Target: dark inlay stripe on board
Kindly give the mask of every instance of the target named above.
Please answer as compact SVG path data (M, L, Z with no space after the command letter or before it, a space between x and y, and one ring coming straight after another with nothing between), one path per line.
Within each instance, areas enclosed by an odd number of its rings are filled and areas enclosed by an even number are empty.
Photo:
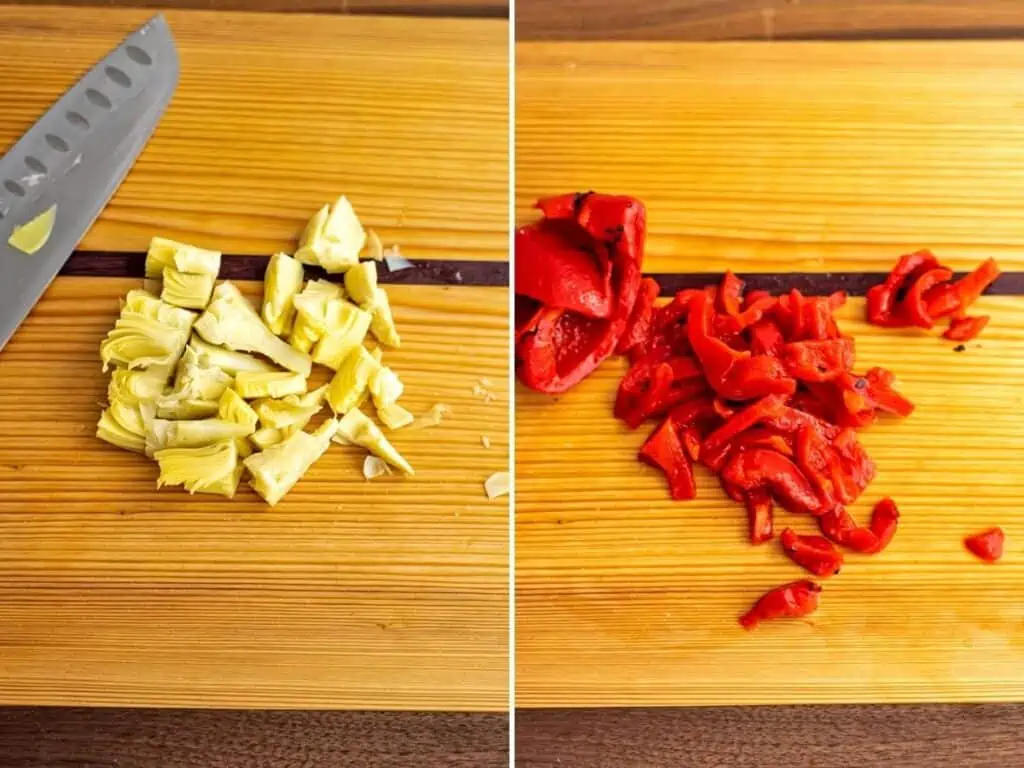
M379 266L379 282L383 284L441 285L492 286L507 287L509 279L509 266L507 262L497 262L454 260L436 261L412 259L413 267L391 272L383 261ZM145 253L97 252L74 252L59 274L63 276L108 277L144 277ZM262 280L269 256L244 255L240 256L226 256L222 261L220 278L236 280ZM318 268L306 267L307 277L329 279L339 283L342 275L328 275Z
M887 273L859 272L842 272L820 273L797 272L793 273L739 273L749 290L764 290L774 294L783 293L795 288L808 295L822 295L842 290L853 296L864 296L869 288L884 281ZM721 275L709 273L655 273L647 276L657 279L663 296L670 296L681 290L699 288L719 280ZM1024 272L1003 272L997 281L986 291L986 295L1024 295ZM961 277L965 273L957 273L956 277Z

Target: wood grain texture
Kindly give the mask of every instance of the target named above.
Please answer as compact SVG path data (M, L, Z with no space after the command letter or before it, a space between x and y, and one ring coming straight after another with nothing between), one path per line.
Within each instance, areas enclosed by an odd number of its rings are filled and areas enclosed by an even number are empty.
M419 471L415 478L387 477L368 484L362 477L360 452L334 446L277 508L268 508L248 489L232 500L168 490L156 492L154 464L98 441L92 434L106 384L97 357L98 344L117 316L118 298L141 281L128 279L60 277L0 356L0 626L4 627L0 672L1 703L451 710L503 709L507 703L508 499L487 501L482 484L490 474L508 467L507 290L497 288L394 286L389 289L404 345L386 356L406 383L405 405L416 414L441 401L454 409L450 419L436 429L394 434L394 443ZM472 391L483 376L497 397L489 404ZM492 449L481 447L481 435L490 436Z
M88 250L143 250L156 231L237 254L290 250L306 219L321 205L343 191L349 196L366 225L378 230L385 243L399 243L411 258L507 259L508 33L507 21L174 12L167 15L181 52L182 76L176 96L146 150L81 247ZM0 7L0 151L20 136L77 77L151 14L144 10Z
M342 765L350 768L505 768L508 764L508 716L503 714L447 714L368 712L320 712L85 709L8 708L0 710L1 768L53 768L57 766L101 768L334 768Z
M522 44L517 47L517 206L520 222L535 217L529 206L540 196L587 188L638 195L648 204L650 232L646 270L655 272L692 271L887 271L899 253L928 246L956 268L967 268L986 255L997 256L1006 269L1020 269L1024 261L1024 176L1017 170L1024 159L1024 86L1018 74L1024 65L1024 43L987 43L813 43L764 45L756 43L683 44L581 43Z
M522 768L707 768L712 765L733 768L787 768L811 765L821 768L999 768L1020 763L1019 732L1024 723L1024 707L1015 705L933 706L872 706L763 707L609 710L527 710L516 713L517 767Z
M878 477L852 512L863 520L874 500L891 494L903 512L897 538L881 556L850 556L842 574L826 582L820 609L809 622L777 622L747 634L735 621L764 590L802 576L777 545L749 546L744 510L725 499L715 479L701 469L697 501L671 503L662 475L636 462L636 452L651 428L630 432L610 413L623 361L610 362L571 393L554 399L520 389L517 393L517 700L521 707L1019 700L1024 694L1024 519L1019 510L1024 481L1018 467L1024 444L1024 298L985 297L977 307L994 318L984 337L958 355L950 343L922 334L880 330L863 323L863 299L852 300L841 316L841 327L857 339L858 369L885 364L897 373L901 389L918 407L906 422L886 420L861 433L863 443L878 465ZM1009 539L1006 559L993 568L978 562L962 548L962 536L993 525L1003 526ZM811 533L807 519L784 515L781 522Z
M228 11L249 11L291 13L360 14L421 16L508 18L508 0L5 0L11 4L81 6L95 7L170 8L178 10L190 9Z
M667 40L933 38L969 38L1018 37L1024 30L1024 8L1015 0L783 0L647 0L626 5L615 0L518 0L516 4L517 40L621 40L626 39Z

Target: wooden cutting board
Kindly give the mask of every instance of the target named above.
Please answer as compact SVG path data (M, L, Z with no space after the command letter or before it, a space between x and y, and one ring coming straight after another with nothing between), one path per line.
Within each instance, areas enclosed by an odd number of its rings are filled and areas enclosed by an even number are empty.
M520 222L530 221L535 197L580 189L635 194L649 205L648 272L706 274L712 283L726 266L740 272L789 273L826 288L833 272L884 272L901 253L927 246L961 270L993 255L1010 272L977 308L993 315L989 329L962 354L932 334L874 329L863 322L863 299L855 299L842 311L842 327L856 336L859 366L884 365L894 370L918 410L904 422L886 420L861 434L880 474L853 512L863 520L874 500L892 494L904 514L891 547L876 557L851 555L842 574L826 583L820 609L809 622L780 622L746 634L735 620L765 589L803 576L774 543L754 548L747 543L745 514L702 472L697 501L672 503L661 476L634 459L650 427L632 434L611 417L612 401L625 365L614 360L572 392L556 399L517 389L517 697L520 706L578 706L1009 700L1024 698L1024 407L1024 173L1024 46L1017 43L814 44L527 44L517 48L517 204ZM986 567L963 551L962 536L1001 524L1009 538L1004 562ZM783 521L811 533L806 520L787 516Z
M396 285L389 288L404 346L385 357L405 380L409 408L419 414L438 402L451 406L451 418L437 429L395 434L394 441L418 470L415 479L363 480L359 453L333 448L274 510L247 490L233 500L156 489L154 465L92 437L105 386L96 350L118 312L118 298L142 281L130 275L103 277L133 263L113 252L143 252L150 236L161 233L224 250L226 271L254 261L237 255L289 250L307 215L344 191L367 224L413 259L504 260L507 240L507 26L502 22L168 13L181 52L182 78L175 100L135 169L89 235L75 260L90 276L60 276L0 357L0 703L497 710L507 705L507 500L486 501L482 482L508 465L507 288L493 285L505 265L474 270L477 285ZM146 18L148 13L0 7L0 151L12 142L76 76ZM483 378L494 399L473 394ZM246 281L242 288L258 295L260 282Z

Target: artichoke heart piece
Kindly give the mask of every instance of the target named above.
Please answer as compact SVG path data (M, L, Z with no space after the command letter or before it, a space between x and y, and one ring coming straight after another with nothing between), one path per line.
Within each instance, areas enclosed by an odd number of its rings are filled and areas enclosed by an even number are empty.
M108 443L122 449L138 453L145 453L145 438L123 427L113 416L109 407L102 412L97 425L96 436Z
M132 313L123 313L101 344L100 353L104 372L114 363L132 369L154 366L173 366L181 355L188 338L188 330L171 326L145 316Z
M312 353L312 361L337 370L351 351L362 345L371 324L371 315L345 300L333 300L328 307L328 331L316 344Z
M337 432L343 444L354 444L364 448L409 475L414 475L413 468L398 452L387 439L377 425L362 413L358 408L349 411L340 421Z
M374 292L372 301L365 304L361 307L372 315L370 330L380 343L390 347L396 348L400 347L401 341L394 320L387 293L382 289L378 287Z
M142 401L151 400L161 396L168 385L172 370L172 366L151 366L144 370L117 369L113 371L108 387L107 396L109 402L120 400L131 403L138 403Z
M158 480L158 488L167 485L182 485L191 493L200 492L223 493L225 484L230 482L224 478L233 478L238 469L239 464L236 444L234 440L222 440L202 447L192 448L168 448L156 451L154 457L160 466L160 474Z
M345 196L341 196L333 206L325 206L316 213L307 225L301 238L296 257L302 263L321 266L329 273L343 273L359 262L359 255L366 243L366 234L351 204Z
M342 415L356 407L365 396L371 376L379 369L379 362L361 345L349 352L328 386L327 399L332 410L337 414Z
M170 268L186 274L208 275L215 278L219 273L221 262L221 253L159 237L153 237L150 243L145 264L145 277L151 279L158 279L162 277L165 269Z
M188 448L199 447L225 440L233 440L250 435L254 430L247 425L216 418L197 420L184 420L168 421L161 419L154 419L151 424L151 432L156 438L154 442L161 448Z
M198 316L195 312L182 308L170 305L148 291L135 289L129 292L124 299L121 313L122 317L130 315L140 315L167 325L187 331L191 329Z
M303 396L290 395L281 399L265 399L258 401L255 405L255 409L258 414L260 423L263 427L272 429L303 428L321 410L327 387L326 385Z
M301 263L283 253L277 253L269 260L264 279L264 298L262 306L262 317L269 329L279 337L290 332L295 314L294 297L303 289L304 271Z
M195 329L204 340L212 344L226 346L236 351L256 352L265 356L282 367L308 377L311 371L312 363L308 356L290 346L272 333L237 288L231 282L223 282L214 291L213 298L206 310L195 323Z
M326 281L319 280L308 282L303 292L292 298L296 313L288 342L295 348L308 353L327 330L328 303L333 299L343 299L344 293L340 286Z
M361 305L372 304L377 286L377 264L372 261L366 261L354 266L345 273L344 281L346 290L353 301Z
M165 398L157 402L155 415L161 419L180 420L191 420L208 418L217 416L219 405L217 400L187 399Z
M412 424L415 420L413 414L397 403L389 403L377 407L377 414L382 423L390 430L397 430Z
M218 418L238 424L245 425L248 429L250 434L256 430L259 417L256 411L233 389L227 389L222 395L218 405Z
M247 353L234 351L205 342L197 334L193 334L188 345L197 355L201 364L219 368L229 375L234 376L243 371L266 372L273 372L278 370L272 364Z
M414 419L413 415L397 403L404 390L404 386L392 369L388 367L381 367L371 375L368 386L379 418L389 430L395 430L411 424Z
M225 390L231 386L233 377L215 365L210 364L208 360L203 358L192 348L186 348L184 355L179 363L174 387L170 395L209 400L218 400Z
M213 291L216 277L210 275L185 273L171 268L165 268L163 275L163 283L161 299L169 304L180 307L194 309L204 309L209 302Z
M296 428L276 429L267 427L258 430L248 438L259 450L264 451L268 448L281 442L302 428Z
M309 469L326 451L339 425L336 420L327 420L313 433L298 431L281 442L245 459L244 464L251 476L249 485L272 506L276 505Z
M288 372L241 372L235 378L234 387L237 393L244 399L251 399L271 397L276 398L305 393L307 389L307 379L298 373Z

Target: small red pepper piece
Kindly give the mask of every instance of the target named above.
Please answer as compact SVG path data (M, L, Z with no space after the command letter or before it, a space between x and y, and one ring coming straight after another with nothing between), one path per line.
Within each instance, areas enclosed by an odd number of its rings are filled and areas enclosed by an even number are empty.
M820 515L823 510L822 503L804 474L790 459L774 451L761 448L740 450L723 469L722 476L726 481L749 493L756 489L763 489L771 493L790 511Z
M636 348L645 346L649 336L654 309L654 303L661 291L658 282L650 278L644 278L641 282L639 292L626 328L618 343L616 350L616 354L625 354Z
M823 382L832 380L849 371L854 363L854 345L852 337L832 339L810 340L790 343L782 345L780 357L787 373L798 381L813 382Z
M903 327L908 323L897 311L896 302L899 292L918 275L939 265L938 260L930 251L923 250L901 256L884 282L869 289L866 296L867 302L867 315L870 323L885 327Z
M758 424L778 417L785 406L785 397L778 395L769 395L748 406L731 417L721 426L707 437L701 447L701 454L716 454L739 434Z
M762 621L784 618L802 618L817 610L822 587L811 580L800 580L777 587L765 593L739 621L743 629L752 630Z
M958 311L963 314L1002 273L994 259L990 258L981 264L973 271L956 282L953 286L959 298Z
M902 317L907 324L931 330L935 322L934 318L929 314L925 295L930 290L949 281L953 275L952 271L941 267L936 267L926 271L915 280L909 289L901 305Z
M843 506L836 506L819 517L818 522L822 533L833 542L862 553L870 553L878 551L880 545L878 536L871 529L858 526Z
M952 319L949 328L943 333L943 337L949 340L958 341L962 342L972 340L978 336L987 325L991 316L983 315Z
M828 539L821 536L797 534L792 528L785 528L781 535L781 543L784 553L796 563L818 577L826 578L839 573L844 561L843 556Z
M742 294L745 283L728 269L723 276L718 292L717 297L722 311L729 316L734 317L740 314L742 305Z
M878 547L872 552L879 552L885 549L895 535L900 514L895 502L890 498L886 497L877 502L873 510L870 525L871 530L878 539Z
M994 563L1002 557L1005 540L1005 535L1001 528L995 527L974 535L964 538L964 546L975 556L988 563Z
M747 509L750 540L754 544L759 544L771 540L774 536L774 526L772 500L770 494L762 489L755 489L746 494L745 503Z
M669 483L671 495L674 500L684 500L693 499L696 494L696 486L691 463L684 446L672 424L672 419L665 419L662 423L648 439L639 451L639 457L648 463L663 470Z

